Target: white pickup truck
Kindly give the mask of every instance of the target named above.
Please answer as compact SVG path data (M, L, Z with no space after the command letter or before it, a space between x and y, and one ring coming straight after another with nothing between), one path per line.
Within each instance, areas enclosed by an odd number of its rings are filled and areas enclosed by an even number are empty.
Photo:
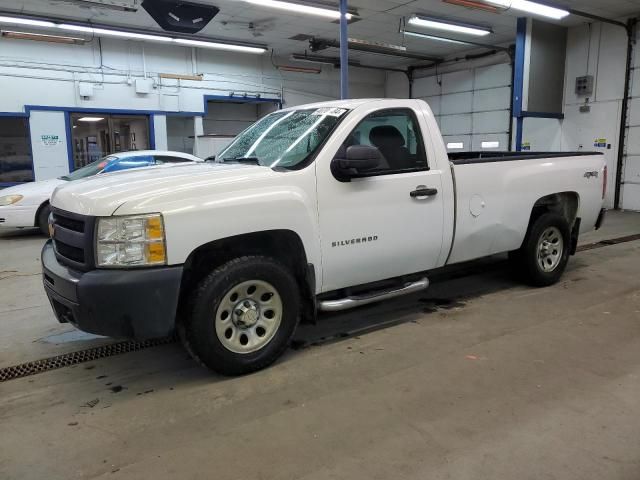
M431 109L421 100L365 99L307 105L273 112L247 129L213 162L162 169L147 169L75 182L57 189L52 197L51 236L42 253L44 285L57 318L86 331L109 336L142 339L165 336L177 330L193 357L221 374L244 374L267 366L284 352L300 320L314 320L318 311L339 311L428 288L429 270L507 251L528 284L545 287L558 281L576 247L579 234L599 227L604 217L603 201L607 179L603 155L587 153L464 153L448 155Z

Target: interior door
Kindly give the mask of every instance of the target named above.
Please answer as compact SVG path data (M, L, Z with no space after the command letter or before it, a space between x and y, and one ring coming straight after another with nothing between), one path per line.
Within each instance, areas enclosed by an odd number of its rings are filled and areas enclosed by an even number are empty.
M367 115L348 136L337 155L344 155L348 147L354 145L368 145L376 147L384 157L378 168L367 171L365 176L346 182L337 180L331 172L329 162L318 166L318 181L322 186L318 191L319 218L323 267L322 291L329 291L436 268L441 251L443 231L442 179L440 170L430 170L417 115L411 108L379 110Z

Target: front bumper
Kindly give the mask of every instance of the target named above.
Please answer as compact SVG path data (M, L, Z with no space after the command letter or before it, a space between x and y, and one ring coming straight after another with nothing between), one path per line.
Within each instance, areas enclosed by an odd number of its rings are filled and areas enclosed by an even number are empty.
M22 228L25 227L34 227L35 223L35 216L38 206L36 205L29 205L25 206L21 205L7 205L5 206L0 206L0 227Z
M102 270L98 269L85 272L73 270L57 261L51 239L45 245L42 252L43 280L45 290L58 321L62 323L69 323L86 332L118 338L126 338L142 340L161 337L171 334L174 330L183 266L121 270Z

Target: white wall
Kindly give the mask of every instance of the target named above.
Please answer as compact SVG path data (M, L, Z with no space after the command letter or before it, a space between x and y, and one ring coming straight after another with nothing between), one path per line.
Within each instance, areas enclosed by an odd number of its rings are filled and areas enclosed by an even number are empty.
M524 120L523 144L530 144L532 151L601 151L605 155L609 173L606 203L607 207L613 207L614 202L621 106L624 92L624 79L626 63L626 33L622 28L607 24L595 23L571 28L568 33L564 104L564 120L528 118ZM587 98L575 94L575 78L584 75L594 75L594 93ZM595 146L595 139L605 139L610 148ZM640 112L640 102L634 106L632 101L631 112ZM580 106L590 106L590 113L580 113ZM631 197L627 195L625 208L630 208ZM637 203L636 209L640 209L640 191Z
M204 95L259 95L271 98L281 98L285 106L335 99L339 97L339 71L326 65L320 74L309 74L282 72L274 68L269 55L234 54L198 49L194 63L191 48L161 45L115 39L102 39L102 50L99 49L97 40L84 45L65 45L2 38L0 42L0 112L24 112L26 105L51 106L69 108L93 108L160 111L204 112ZM350 68L350 92L353 98L385 96L385 72ZM154 87L149 94L135 94L135 79L146 76L153 79ZM36 170L36 179L49 178L46 157L39 158L43 153L39 149L34 152L34 161L43 167ZM161 79L159 73L184 74L203 74L203 81ZM92 98L81 98L78 93L79 83L90 83L95 87ZM161 146L167 143L161 118L156 127L156 145ZM40 124L42 132L61 126ZM293 62L276 58L274 62L289 63Z

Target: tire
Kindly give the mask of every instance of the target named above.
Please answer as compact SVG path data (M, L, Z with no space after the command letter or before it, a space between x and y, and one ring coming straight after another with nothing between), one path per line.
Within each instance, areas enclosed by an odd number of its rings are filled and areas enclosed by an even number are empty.
M570 255L571 245L571 239L570 226L565 217L554 213L545 213L534 220L530 226L522 246L519 250L510 254L513 271L519 275L529 285L540 287L550 286L558 282L566 269Z
M42 206L38 212L36 220L36 226L40 229L41 233L48 237L49 235L49 229L48 222L49 216L51 212L51 207L49 203L45 204L47 205Z
M260 256L246 256L232 260L217 268L204 278L189 299L188 311L182 326L182 340L186 349L196 361L221 374L229 376L247 374L267 367L283 354L288 346L298 324L300 315L300 292L295 278L286 267L272 258Z

